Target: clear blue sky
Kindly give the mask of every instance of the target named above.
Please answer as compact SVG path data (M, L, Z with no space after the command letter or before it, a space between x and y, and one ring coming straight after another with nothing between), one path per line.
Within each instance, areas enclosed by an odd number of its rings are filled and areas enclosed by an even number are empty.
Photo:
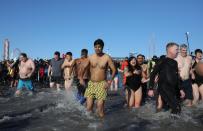
M57 50L63 53L71 50L75 58L79 57L81 48L87 48L90 54L94 52L93 47L93 42L98 38L104 39L105 45L104 52L109 48L109 53L113 56L121 57L129 55L129 52L137 52L149 56L149 45L155 44L155 54L160 55L165 53L165 46L167 42L173 41L179 43L186 42L185 32L190 32L189 39L191 51L197 48L203 49L203 0L0 0L0 41L3 43L4 39L8 38L11 44L11 50L18 48L23 52L26 52L30 57L35 58L40 57L45 58L49 58L53 57L53 53ZM3 49L3 44L1 44L0 49L2 55ZM152 50L150 54L152 55Z

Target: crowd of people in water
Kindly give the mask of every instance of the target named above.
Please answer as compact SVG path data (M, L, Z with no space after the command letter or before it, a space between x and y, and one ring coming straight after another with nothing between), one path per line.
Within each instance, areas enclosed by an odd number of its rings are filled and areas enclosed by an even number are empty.
M104 44L103 40L97 39L94 43L95 54L88 55L88 49L81 49L81 57L74 60L71 52L67 52L64 58L60 58L60 52L56 51L53 58L49 60L33 60L27 57L27 53L21 53L18 60L4 61L0 63L0 96L3 97L2 89L7 87L16 89L15 96L20 97L24 88L32 92L35 88L32 83L39 83L41 87L49 88L53 88L59 91L63 88L68 92L72 90L74 84L77 88L77 92L76 99L83 105L85 105L88 112L93 112L94 102L96 99L97 113L99 117L104 117L104 107L107 96L108 88L112 91L118 91L119 84L119 74L122 74L122 88L125 92L126 106L130 108L138 108L144 104L147 97L156 97L156 111L159 112L165 109L170 109L172 114L180 114L182 105L190 107L197 105L203 98L203 75L202 57L202 49L195 49L195 56L188 55L187 49L188 49L186 44L179 45L173 42L167 43L166 48L166 54L159 57L154 56L151 60L146 60L144 55L140 54L136 56L130 56L121 61L112 60L111 56L103 52Z

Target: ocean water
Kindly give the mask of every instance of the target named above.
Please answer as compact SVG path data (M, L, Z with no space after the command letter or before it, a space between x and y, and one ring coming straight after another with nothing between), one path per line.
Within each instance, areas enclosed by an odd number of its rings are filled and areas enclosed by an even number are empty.
M41 88L39 84L33 94L25 91L19 98L14 96L14 90L10 89L4 92L4 97L0 97L0 131L69 131L73 130L84 131L136 131L196 131L203 131L203 103L191 108L186 107L182 107L182 112L180 116L171 116L170 111L163 111L156 114L155 107L155 101L149 99L146 103L142 105L140 109L128 109L125 105L125 99L124 92L121 87L117 92L108 91L108 95L107 99L105 103L105 116L103 119L99 118L96 114L96 109L94 106L94 112L90 114L91 113L86 112L85 105L81 105L76 99L76 89L74 86L72 91L67 92L63 90L59 92L53 89L47 88ZM121 86L121 83L118 84Z
M10 96L2 97L0 99L0 131L7 131L38 131L43 130L56 131L69 130L92 131L101 131L103 130L108 131L112 130L127 131L132 131L136 130L141 131L164 131L162 130L169 131L171 130L186 131L192 130L197 131L203 131L203 104L200 104L196 107L191 108L183 107L181 115L178 117L172 117L169 111L165 111L157 113L155 111L155 102L152 100L148 101L139 109L129 109L124 106L124 94L121 88L118 92L108 92L108 98L105 104L105 117L102 119L98 117L95 113L90 114L86 112L84 105L80 105L77 101L75 97L76 90L74 88L72 92L67 92L63 90L59 92L55 90L50 89L46 88L42 89L39 88L33 95L29 95L29 93L25 93L20 97L14 97L11 92ZM96 112L96 108L94 108L95 112Z

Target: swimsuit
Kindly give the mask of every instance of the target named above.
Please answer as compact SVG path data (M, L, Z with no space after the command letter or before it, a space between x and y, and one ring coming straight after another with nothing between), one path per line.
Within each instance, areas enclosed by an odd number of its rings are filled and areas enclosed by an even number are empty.
M98 82L89 81L88 84L88 86L85 92L85 97L90 98L91 98L99 100L106 100L107 94L107 92L105 88L104 88L106 85L106 81L102 81Z

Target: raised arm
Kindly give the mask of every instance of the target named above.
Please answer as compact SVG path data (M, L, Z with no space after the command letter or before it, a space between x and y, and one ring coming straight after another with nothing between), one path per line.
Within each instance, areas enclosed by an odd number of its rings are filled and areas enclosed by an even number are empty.
M66 66L65 62L66 63L65 59L62 65L61 64L61 69L64 69Z

